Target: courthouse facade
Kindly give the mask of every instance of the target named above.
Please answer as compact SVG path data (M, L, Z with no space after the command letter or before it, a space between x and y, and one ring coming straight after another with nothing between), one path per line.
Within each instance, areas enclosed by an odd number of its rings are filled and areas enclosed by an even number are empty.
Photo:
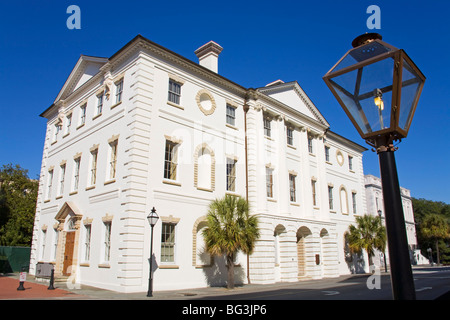
M200 63L187 59L139 35L109 58L81 56L52 105L41 114L47 122L31 255L30 272L34 275L37 263L53 263L57 277L66 277L73 282L125 292L147 291L150 249L150 228L146 217L154 206L160 218L154 229L154 290L163 290L222 285L226 282L226 266L223 258L210 256L205 251L201 231L206 225L205 217L210 202L227 194L243 196L248 199L252 213L259 218L261 235L249 260L251 283L269 283L340 276L364 267L364 261L349 254L344 235L355 216L366 214L365 191L362 154L366 149L330 130L330 125L297 82L275 81L262 88L246 88L218 74L218 62L222 47L211 41L195 51ZM246 283L247 257L241 253L235 260L236 282Z

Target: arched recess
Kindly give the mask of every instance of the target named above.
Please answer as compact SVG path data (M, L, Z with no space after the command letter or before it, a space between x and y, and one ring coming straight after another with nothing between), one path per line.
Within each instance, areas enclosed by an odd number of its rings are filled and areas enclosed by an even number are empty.
M346 189L343 185L341 185L339 191L340 204L341 208L341 213L346 215L349 213L348 208L348 197Z
M296 234L297 238L297 248L298 270L298 277L301 278L307 276L307 272L306 268L307 260L306 251L307 253L306 246L306 238L311 237L312 233L310 229L304 226L303 226L298 229Z
M210 191L214 191L215 187L215 155L213 150L205 143L204 143L196 147L194 154L194 186L199 189L204 190Z
M193 258L192 262L193 266L201 268L202 267L211 266L213 261L211 255L206 251L206 247L203 236L202 231L207 227L207 223L206 216L202 216L195 221L193 228Z

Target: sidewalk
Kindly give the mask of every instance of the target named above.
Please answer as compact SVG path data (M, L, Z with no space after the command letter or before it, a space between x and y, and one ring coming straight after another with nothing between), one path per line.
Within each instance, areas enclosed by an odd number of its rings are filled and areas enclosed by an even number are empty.
M147 297L147 292L129 293L125 293L102 289L84 285L78 285L78 288L68 288L65 283L54 283L55 290L48 290L49 282L37 282L32 275L27 275L27 280L24 284L25 291L18 291L19 281L19 273L14 274L0 275L0 300L9 299L23 299L82 300L185 300L237 294L242 293L256 292L260 291L285 287L288 283L280 283L265 285L261 285L253 284L241 286L236 286L234 290L229 290L224 287L211 287L153 292L153 297Z

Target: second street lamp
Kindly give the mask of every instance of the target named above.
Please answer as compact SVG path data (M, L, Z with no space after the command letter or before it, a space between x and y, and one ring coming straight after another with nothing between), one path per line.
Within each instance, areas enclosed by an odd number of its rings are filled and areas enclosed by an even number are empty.
M390 262L392 291L395 300L415 300L415 292L409 255L405 223L394 153L396 149L393 145L394 141L406 138L426 78L405 52L382 41L381 35L374 33L358 36L352 43L353 49L349 50L323 78L325 82L356 128L361 136L370 145L376 148L379 157L384 203Z
M152 261L153 263L153 229L157 222L159 218L159 217L156 213L156 209L153 207L150 214L146 217L151 227L151 236L150 255L149 262L150 264L149 269L150 267L149 276L149 281L148 288L147 297L152 297L153 295L153 269L152 271L153 266Z

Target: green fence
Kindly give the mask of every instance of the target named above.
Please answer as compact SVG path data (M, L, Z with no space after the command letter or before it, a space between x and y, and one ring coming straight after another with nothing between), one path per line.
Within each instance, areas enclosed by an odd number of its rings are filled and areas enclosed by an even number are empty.
M18 247L4 246L0 246L0 273L9 273L21 271L21 268L25 266L28 271L29 266L31 247Z

